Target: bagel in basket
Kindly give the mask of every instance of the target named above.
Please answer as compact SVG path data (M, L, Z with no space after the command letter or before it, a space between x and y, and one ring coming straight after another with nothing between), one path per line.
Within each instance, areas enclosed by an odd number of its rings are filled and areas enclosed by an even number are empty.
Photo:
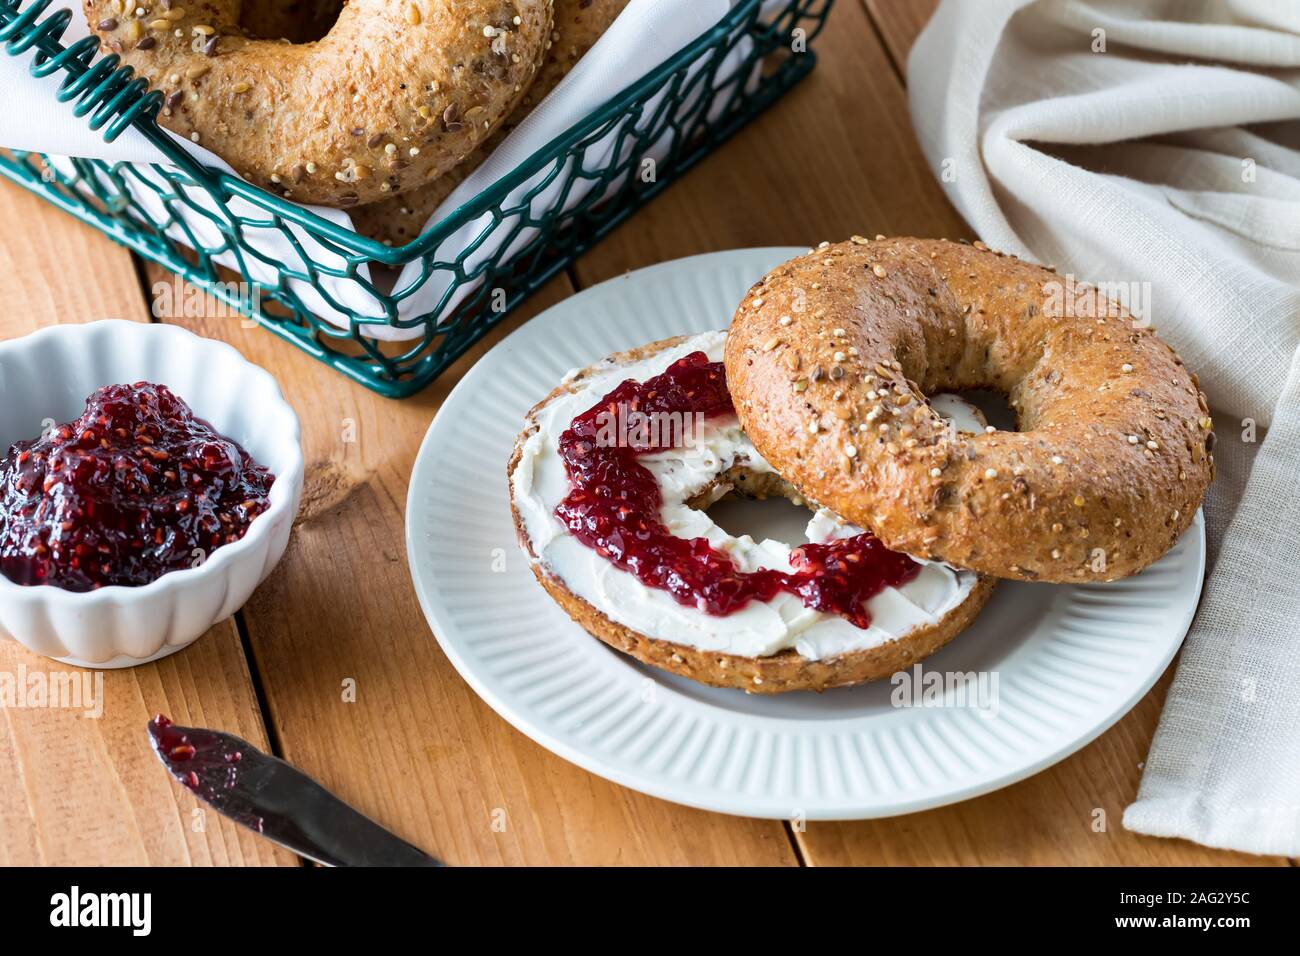
M788 544L724 532L702 509L729 493L805 501L756 453L731 410L721 367L726 332L666 340L616 355L571 375L529 413L508 465L511 506L517 533L537 580L569 615L595 637L643 662L707 684L763 693L823 689L883 678L931 654L967 626L988 599L993 583L989 578L892 553L824 509L816 509L807 533L811 543L792 550ZM637 412L673 402L690 413L685 419L633 418ZM661 429L667 421L692 432L647 439L645 429ZM968 429L982 425L973 411Z
M483 141L512 110L534 77L550 33L552 0L357 0L345 4L328 33L318 41L294 44L253 37L241 22L242 0L83 0L85 16L100 42L166 94L160 123L212 150L252 182L300 202L347 207L404 192L446 172Z
M501 143L561 81L604 33L631 0L554 0L554 27L545 57L534 81L513 111L491 136L455 167L435 180L399 196L357 208L353 213L354 223L361 234L391 245L403 245L418 237L438 208L457 186L484 162Z
M819 248L776 268L750 290L736 313L726 345L727 380L741 424L759 453L804 495L874 533L892 550L998 577L1054 582L1109 581L1139 572L1166 553L1191 523L1214 474L1212 425L1205 396L1174 351L1118 305L1045 269L975 246L937 240L860 238ZM985 388L1005 394L1018 418L1018 431L952 432L926 400L933 393Z

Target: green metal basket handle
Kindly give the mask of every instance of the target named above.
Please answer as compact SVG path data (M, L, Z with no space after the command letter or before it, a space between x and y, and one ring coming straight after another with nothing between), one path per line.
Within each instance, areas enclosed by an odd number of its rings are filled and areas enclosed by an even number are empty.
M61 8L43 17L52 0L33 0L22 9L24 0L0 0L0 42L11 56L35 50L29 71L39 79L63 72L56 98L74 104L73 112L79 119L90 115L89 126L110 143L132 126L169 161L221 203L237 195L318 235L322 235L348 249L381 260L393 250L224 172L204 165L173 140L156 121L164 100L162 93L149 89L148 80L140 77L115 54L100 55L98 40L93 36L80 39L65 47L61 42L73 15L71 9Z
M52 0L36 0L20 10L24 0L0 0L0 42L13 57L34 50L29 72L39 79L63 72L56 98L61 102L73 104L73 115L79 118L89 117L88 125L110 143L132 126L188 175L220 195L219 180L209 170L183 150L177 149L155 122L164 96L154 89L129 66L121 66L117 54L99 55L99 42L94 36L80 39L65 47L61 42L74 14L65 7L43 17Z
M156 121L165 97L114 54L100 55L98 40L91 35L64 47L62 39L73 17L71 9L60 8L44 16L52 0L33 0L23 8L24 0L0 0L0 44L14 57L34 50L29 70L38 79L63 72L57 94L59 102L72 102L75 117L90 117L88 125L110 143L132 126L169 161L221 203L237 195L284 219L307 228L313 234L326 237L350 251L378 261L395 260L394 250L217 169L205 166L172 139Z

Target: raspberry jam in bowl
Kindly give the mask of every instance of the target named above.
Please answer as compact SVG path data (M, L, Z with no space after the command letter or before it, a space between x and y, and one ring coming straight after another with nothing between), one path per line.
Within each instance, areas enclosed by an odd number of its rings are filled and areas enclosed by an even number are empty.
M53 327L0 345L0 564L0 637L11 637L36 652L64 662L97 667L130 666L177 651L235 612L272 570L285 549L301 494L303 469L298 420L273 378L225 345L168 325L106 321Z
M142 382L101 387L89 397L79 419L49 428L40 438L16 442L0 462L0 574L21 585L50 585L74 591L90 591L109 585L142 586L169 572L197 565L217 548L241 539L255 518L267 509L274 477L235 442L218 433L164 385Z

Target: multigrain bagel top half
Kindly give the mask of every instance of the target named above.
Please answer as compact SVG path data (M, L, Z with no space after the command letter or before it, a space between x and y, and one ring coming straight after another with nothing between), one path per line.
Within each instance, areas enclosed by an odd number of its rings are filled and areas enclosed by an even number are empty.
M878 536L889 549L1005 578L1059 582L1113 580L1139 572L1166 553L1191 523L1214 473L1212 425L1204 393L1172 349L1118 305L1041 267L976 246L939 240L855 238L848 242L824 245L773 270L748 293L735 314L725 351L728 384L741 422L760 454L802 493ZM989 388L1007 396L1019 429L972 435L952 431L926 402L931 393Z

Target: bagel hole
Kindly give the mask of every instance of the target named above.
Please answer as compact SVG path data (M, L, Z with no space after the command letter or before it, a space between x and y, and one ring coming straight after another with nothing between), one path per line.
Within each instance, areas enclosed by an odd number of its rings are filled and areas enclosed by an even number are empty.
M791 485L772 473L757 473L740 464L719 477L718 483L690 502L691 506L703 511L723 530L734 537L748 535L757 541L769 538L795 546L807 542L806 532L812 511Z
M974 389L950 392L979 410L988 424L1000 431L1018 431L1017 414L1008 401L1007 396L997 391L986 389Z
M733 537L748 535L757 541L772 539L796 546L807 542L806 529L812 513L805 507L796 505L784 497L755 498L732 492L703 510L716 524Z
M328 34L336 22L345 4L343 0L291 0L291 2L274 4L260 2L243 4L240 14L240 25L251 36L262 39L275 40L286 39L296 44L318 41Z

